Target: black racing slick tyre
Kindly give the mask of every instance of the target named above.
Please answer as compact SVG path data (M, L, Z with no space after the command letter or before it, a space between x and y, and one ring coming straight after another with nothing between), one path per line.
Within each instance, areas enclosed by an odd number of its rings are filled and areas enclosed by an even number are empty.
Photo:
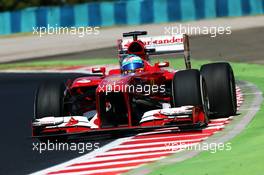
M65 87L63 83L51 82L47 82L45 83L40 85L37 90L35 96L35 109L34 114L35 112L35 119L41 118L43 117L52 116L56 117L64 115L63 114L63 103L64 91Z
M209 100L210 102L210 110L212 113L211 118L228 117L236 114L237 110L236 88L234 75L233 72L232 68L229 63L223 62L219 63L216 63L206 64L202 66L200 71L206 82Z
M201 75L199 71L194 69L190 69L188 70L184 70L176 72L173 79L172 84L172 89L173 105L174 107L178 107L187 105L198 106L202 107L207 117L209 103L206 88L205 82Z

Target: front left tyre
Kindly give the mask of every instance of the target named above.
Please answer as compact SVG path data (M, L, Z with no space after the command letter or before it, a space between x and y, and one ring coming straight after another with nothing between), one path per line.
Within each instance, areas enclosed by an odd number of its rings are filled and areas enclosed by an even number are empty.
M34 104L35 109L34 111L35 119L37 119L50 116L58 117L63 115L63 103L64 93L65 87L63 83L53 82L46 82L42 84L38 87L38 88L35 95L35 100Z

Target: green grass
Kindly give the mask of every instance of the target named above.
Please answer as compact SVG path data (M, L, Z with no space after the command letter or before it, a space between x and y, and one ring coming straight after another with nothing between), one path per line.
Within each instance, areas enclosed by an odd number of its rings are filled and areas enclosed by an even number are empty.
M32 61L17 63L0 64L0 70L11 69L46 69L60 67L74 66L81 65L87 65L110 64L116 64L118 63L118 59L108 58L101 58L97 59L91 59L65 60L60 60L42 61Z
M83 65L96 65L103 64L101 65L114 64L118 64L118 59L116 58L98 58L96 59L75 59L69 60L71 59L65 60L61 59L57 60L39 61L38 60L32 61L27 61L19 63L6 63L0 64L0 70L9 69L33 69L40 68L44 69L60 67L74 66ZM171 58L166 60L169 61L171 65L171 67L178 68L184 68L184 60L182 59L176 59ZM193 66L198 67L204 63L205 61L198 61L193 60ZM156 59L154 59L150 62L154 63L160 60ZM206 61L206 62L210 62L208 61Z
M38 61L39 60L33 61L27 61L19 63L14 63L0 64L0 70L9 69L46 69L60 67L74 66L83 65L88 65L86 66L102 64L104 65L111 64L118 64L118 59L116 58L98 58L96 59L75 59L69 60L71 59L65 60L62 59L58 60ZM172 66L180 67L183 68L184 64L184 63L183 59L169 59L168 61L170 62ZM196 64L200 64L201 63L193 62ZM155 62L155 61L156 60L152 61Z
M230 151L220 151L214 154L207 152L203 152L197 156L193 158L176 164L163 166L159 167L152 172L151 175L196 175L231 175L235 174L248 175L258 175L263 174L264 168L263 169L264 161L264 104L262 103L261 109L254 118L252 122L247 126L245 130L233 139L231 140L232 150ZM252 82L259 87L263 93L264 91L264 66L251 64L239 63L232 63L235 75L237 79ZM196 68L204 62L198 61L194 61L193 64Z
M214 154L207 152L203 152L197 156L191 159L189 159L180 163L158 167L150 175L221 175L231 175L235 174L248 175L257 175L262 174L264 162L264 106L263 103L261 109L254 118L252 122L247 126L245 130L233 139L231 141L232 151L220 151ZM38 67L45 67L47 68L61 66L87 65L110 64L118 64L118 59L104 59L91 59L56 61L37 61L25 63L13 64L4 64L0 65L0 69L13 68L20 68L27 67L31 68ZM236 79L248 81L253 83L264 92L264 66L251 64L239 63L232 63ZM184 68L183 60L175 59L170 59L171 68L179 69ZM204 61L192 60L192 64L194 68L198 68L203 64L211 61Z

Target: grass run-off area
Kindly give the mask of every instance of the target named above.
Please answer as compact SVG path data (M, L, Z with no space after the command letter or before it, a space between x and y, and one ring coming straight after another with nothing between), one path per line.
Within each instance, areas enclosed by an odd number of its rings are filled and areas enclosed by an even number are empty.
M232 147L231 151L219 151L213 154L208 151L203 152L197 156L191 159L172 165L161 166L153 171L150 175L220 175L233 175L237 174L242 175L258 175L263 174L264 168L264 103L262 103L260 111L256 115L246 128L240 134L230 141ZM232 63L232 65L236 79L251 82L257 86L264 93L264 65L260 65L241 63ZM205 63L205 61L193 61L194 68L199 68L200 65Z
M60 60L42 61L28 61L17 63L12 63L0 64L0 70L5 70L9 69L13 70L22 69L20 70L29 69L49 69L67 67L72 66L87 65L87 66L91 65L106 64L104 65L111 64L116 64L118 63L118 59L105 58L97 59L88 59L70 60Z
M159 167L152 172L151 175L232 175L236 174L245 175L258 175L263 174L264 168L264 106L262 102L261 109L247 127L237 136L231 140L232 147L231 151L220 151L213 154L207 151L203 152L194 158L172 165L167 165ZM118 59L83 59L82 60L64 61L38 61L26 63L8 64L4 64L0 65L0 69L17 69L25 67L33 69L37 67L48 68L61 66L90 65L97 65L118 64ZM232 63L236 79L242 80L254 83L264 93L264 65L260 65L241 63ZM184 68L183 59L169 59L172 68L179 69ZM203 64L211 61L192 60L193 68L198 68Z

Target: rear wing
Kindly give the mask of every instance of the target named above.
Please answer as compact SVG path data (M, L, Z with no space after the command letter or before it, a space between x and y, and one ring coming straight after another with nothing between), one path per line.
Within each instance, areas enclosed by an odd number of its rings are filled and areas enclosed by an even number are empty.
M146 54L151 55L167 54L174 53L183 54L184 56L185 64L187 69L191 69L190 57L189 40L189 36L185 34L180 34L178 35L174 35L154 36L138 36L137 35L136 40L139 40L143 42L145 46ZM118 50L120 54L125 53L126 53L127 50L129 45L135 40L135 37L131 35L123 35L127 38L118 39ZM136 33L134 32L130 32L131 34ZM135 32L139 33L139 30ZM144 35L147 33L145 31Z

